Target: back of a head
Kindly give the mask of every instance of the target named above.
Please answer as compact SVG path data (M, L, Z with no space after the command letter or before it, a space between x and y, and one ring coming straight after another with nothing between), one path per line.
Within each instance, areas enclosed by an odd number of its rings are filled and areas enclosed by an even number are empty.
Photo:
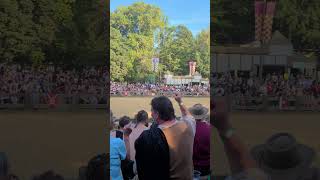
M148 118L148 113L146 111L142 110L140 111L139 111L136 117L137 123L146 122L147 122Z
M120 118L119 121L119 126L120 128L124 128L126 125L130 123L130 118L128 116L124 116Z
M8 175L9 168L8 161L6 154L2 152L0 152L0 177L3 177Z
M107 166L107 157L109 157L105 154L101 154L94 157L90 160L87 167L86 180L104 180L108 179L107 176L107 171L108 167Z
M159 113L159 115L160 119L166 121L171 120L175 118L175 114L174 109L172 103L168 97L163 96L159 96L152 99L151 104L153 110Z
M164 134L161 129L154 127L148 130L144 131L135 142L136 156L135 155L138 174L140 180L160 180L169 179L170 163L169 147L166 139Z
M32 179L35 180L64 180L64 179L61 175L57 174L52 171L48 171L38 176L36 176Z

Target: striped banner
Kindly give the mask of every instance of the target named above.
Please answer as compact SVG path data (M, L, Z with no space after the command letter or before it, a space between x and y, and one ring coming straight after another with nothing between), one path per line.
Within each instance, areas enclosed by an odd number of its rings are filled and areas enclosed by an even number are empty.
M189 75L191 76L195 74L196 68L196 62L193 61L189 61Z
M273 20L275 12L276 2L274 1L268 1L266 5L266 11L263 23L262 37L262 41L264 44L269 42L271 40L272 34Z
M256 0L255 3L255 39L256 41L260 41L262 40L262 36L263 20L265 12L265 8L266 4L264 1L265 0Z
M155 57L153 58L152 59L152 70L155 72L159 71L158 70L159 60L160 59Z

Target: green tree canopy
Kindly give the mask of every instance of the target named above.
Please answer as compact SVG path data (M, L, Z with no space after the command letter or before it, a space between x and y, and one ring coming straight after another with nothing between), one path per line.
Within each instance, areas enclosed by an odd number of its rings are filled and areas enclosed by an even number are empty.
M316 0L305 1L293 0L283 0L279 2L278 0L276 17L275 18L274 29L278 29L286 36L291 40L295 48L299 50L310 49L320 49L320 1Z
M303 1L299 0L281 0L276 2L276 11L273 26L273 31L279 30L283 34L291 40L295 49L299 50L308 49L319 49L320 37L320 1L316 0ZM255 33L254 30L255 24L254 17L255 19L254 10L254 0L249 0L235 1L229 0L217 0L212 2L213 11L211 26L213 33L212 41L216 44L246 43L254 40Z
M212 10L212 14L211 29L213 33L213 42L220 44L224 44L241 43L250 41L254 39L255 22L254 11L254 0L243 0L239 1L229 0L216 0L211 2Z
M195 42L195 49L197 53L195 59L197 63L198 71L205 77L209 77L210 75L210 33L210 29L209 29L201 31L196 37Z
M166 28L164 32L162 32L162 38L159 49L161 62L164 66L164 70L167 70L176 74L183 75L188 74L188 63L190 60L194 60L194 39L192 34L190 30L186 27L182 25L178 25L180 26Z
M19 61L25 63L31 63L38 64L51 62L60 63L71 63L76 64L80 62L92 61L99 61L101 65L106 58L105 48L104 26L103 11L104 4L96 0L57 0L53 1L49 0L2 0L0 3L0 61Z
M209 76L209 65L210 39L209 30L202 31L198 36L194 37L191 31L185 25L170 26L166 17L161 10L161 9L155 6L139 2L126 7L120 7L111 14L111 22L110 24L111 30L110 34L111 38L110 58L111 64L111 79L115 81L144 81L153 82L160 73L152 72L152 57L159 57L160 63L158 69L163 73L169 71L177 75L187 75L189 70L188 65L189 60L195 60L200 64L198 70L200 73L207 77Z
M112 77L112 79L124 80L124 76L128 76L125 79L135 81L144 79L144 74L150 73L151 69L151 59L155 53L154 51L157 38L159 36L158 31L166 26L166 18L158 7L140 2L127 7L121 7L111 13L110 26L114 33L110 32L110 35L114 35L115 31L117 31L117 37L112 37L110 50L111 58L110 60L112 65L117 65L117 67L111 67L111 75L115 74L117 77ZM120 69L122 70L126 69L127 74L120 74ZM116 48L118 47L127 47L125 51ZM121 64L119 60L120 56L123 60ZM112 42L113 39L116 42Z

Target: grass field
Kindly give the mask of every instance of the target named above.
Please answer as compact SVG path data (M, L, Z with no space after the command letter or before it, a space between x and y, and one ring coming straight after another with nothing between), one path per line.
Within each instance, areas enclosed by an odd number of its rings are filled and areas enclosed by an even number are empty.
M105 152L107 147L106 142L105 128L106 120L106 116L104 111L80 112L46 112L40 111L36 112L14 111L0 111L0 151L7 153L12 171L22 179L29 179L32 175L41 173L49 169L52 169L68 178L73 178L78 176L78 171L79 167L86 164L90 158L99 153Z
M257 144L264 143L267 138L273 134L279 132L288 132L293 134L299 142L306 144L314 148L319 155L320 149L320 113L298 112L274 113L238 112L240 113L231 113L231 119L232 123L237 130L237 132L246 144L251 147ZM130 115L132 117L137 112L142 109L150 111L150 107L151 97L140 98L136 97L128 97L124 98L120 97L111 98L111 108L116 116ZM212 167L216 175L223 175L228 173L229 168L222 144L215 129L212 129L212 134L211 147L213 155L212 158ZM187 106L191 106L196 103L201 103L208 107L209 107L209 98L184 98L184 101ZM319 156L315 159L315 163L320 167L320 159ZM175 102L174 103L176 113L179 114L179 110Z

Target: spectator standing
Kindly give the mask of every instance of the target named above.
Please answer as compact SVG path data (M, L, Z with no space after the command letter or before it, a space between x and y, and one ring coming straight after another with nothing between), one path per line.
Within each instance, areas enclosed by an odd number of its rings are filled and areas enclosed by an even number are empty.
M110 170L110 167L107 167L107 158L110 158L106 155L108 154L103 153L103 154L98 155L92 158L88 163L86 173L86 180L106 180L111 178L109 177L107 177L107 175L106 170Z
M192 158L193 150L193 145L196 128L196 122L188 110L183 103L180 94L175 94L175 99L180 107L182 117L180 121L176 120L173 106L169 98L162 96L154 98L151 102L151 108L152 116L158 125L158 127L154 127L149 130L144 131L137 140L135 145L136 151L136 158L138 174L140 180L149 179L155 179L162 178L158 175L164 174L162 179L193 180L193 162ZM152 157L145 156L148 149ZM154 154L157 152L161 152L163 154ZM166 164L166 160L169 160L168 164ZM165 177L166 173L170 177ZM160 141L163 145L159 145ZM163 168L160 164L164 164ZM156 161L158 158L160 162ZM168 153L169 157L165 154ZM157 147L150 147L155 146Z
M113 180L123 180L123 177L121 171L121 160L123 160L125 159L127 155L126 148L125 144L123 140L119 138L113 137L110 131L110 178ZM110 129L112 129L113 125L111 122L113 121L111 119L110 122Z
M134 128L133 128L131 133L129 137L130 149L130 159L133 161L135 161L135 151L134 144L136 140L141 135L143 131L147 130L149 128L146 126L148 119L148 113L146 111L142 110L141 111L140 110L136 116L136 123L137 123Z
M193 161L194 169L200 172L202 176L206 176L210 175L210 142L211 128L210 124L208 124L206 120L208 111L208 109L200 104L196 104L192 107L188 109L194 118L195 118L196 122L196 132L194 140L193 153Z
M110 137L110 176L112 180L121 180L123 179L121 171L121 160L123 160L126 158L127 154L126 147L123 141L119 138L115 138L111 136Z
M119 138L123 139L124 137L124 130L126 126L130 123L130 118L128 116L124 116L120 118L119 121L119 129L112 133L113 136Z
M268 138L265 144L258 145L254 147L251 151L255 160L257 161L259 167L273 180L320 180L320 171L318 168L310 167L315 157L315 151L311 148L303 144L299 144L296 140L291 134L287 133L278 133Z

